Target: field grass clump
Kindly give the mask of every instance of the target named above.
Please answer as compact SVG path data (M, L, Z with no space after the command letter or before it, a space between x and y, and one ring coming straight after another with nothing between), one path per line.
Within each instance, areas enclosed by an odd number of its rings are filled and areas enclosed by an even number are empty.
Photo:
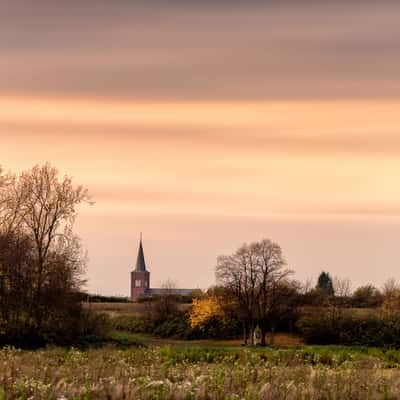
M400 398L400 352L393 350L388 351L376 349L333 347L313 347L272 349L214 348L200 347L176 348L172 346L120 349L111 346L83 351L77 349L51 348L34 351L22 351L7 347L0 351L0 399L56 399L60 400L119 399L326 399L395 399Z

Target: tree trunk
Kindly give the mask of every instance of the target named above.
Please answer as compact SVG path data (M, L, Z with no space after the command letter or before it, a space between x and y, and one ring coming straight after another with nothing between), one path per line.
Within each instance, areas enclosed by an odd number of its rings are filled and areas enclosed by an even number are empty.
M243 341L245 346L247 346L248 342L247 328L247 324L245 320L242 321L243 329Z
M271 324L271 328L270 333L271 334L270 341L270 345L273 346L274 346L275 342L275 325L273 324Z
M260 328L261 328L261 346L266 346L266 333L265 324L263 321Z
M254 322L255 321L251 320L250 327L250 343L253 347L254 345Z

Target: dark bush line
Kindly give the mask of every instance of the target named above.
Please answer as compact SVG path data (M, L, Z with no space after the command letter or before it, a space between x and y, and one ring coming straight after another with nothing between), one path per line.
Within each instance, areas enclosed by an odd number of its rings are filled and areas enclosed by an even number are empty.
M116 296L105 296L97 294L93 294L81 293L80 294L81 301L85 302L96 303L129 303L131 302L129 298L128 297Z
M162 301L166 297L168 297L170 301L171 301L177 304L191 304L193 300L193 295L183 295L173 294L169 294L165 296L163 295L154 295L146 297L139 298L137 301L140 303L150 303L150 304L155 302Z
M235 338L241 335L241 327L239 321L234 321L227 327L223 322L216 318L212 318L204 329L195 328L191 328L189 320L189 316L187 312L178 312L172 315L167 315L164 319L156 318L153 316L116 316L111 319L112 327L117 330L133 333L141 333L150 334L162 338L172 338L188 340L201 339L218 339Z
M348 345L378 347L387 347L400 348L400 320L392 320L371 316L362 318L348 315L341 315L337 317L332 316L328 310L323 310L320 314L304 316L299 321L297 326L306 342L312 344L329 344Z
M22 330L8 332L5 334L0 334L0 347L12 345L17 348L28 349L37 349L49 345L53 345L71 347L69 346L81 347L85 344L93 344L108 341L112 326L110 318L107 314L100 313L96 313L83 309L79 309L73 319L71 317L68 327L61 325L57 330L57 326L45 326L41 331L27 330Z

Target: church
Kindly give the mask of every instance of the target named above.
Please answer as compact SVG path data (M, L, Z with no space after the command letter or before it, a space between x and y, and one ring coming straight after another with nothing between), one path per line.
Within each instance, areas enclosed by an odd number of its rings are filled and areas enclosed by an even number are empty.
M147 268L146 265L143 248L142 235L140 237L139 247L135 269L131 273L131 291L130 289L131 297L130 295L132 301L135 301L146 298L151 298L165 295L170 294L181 296L191 296L194 289L187 289L165 288L151 288L150 281L150 273Z

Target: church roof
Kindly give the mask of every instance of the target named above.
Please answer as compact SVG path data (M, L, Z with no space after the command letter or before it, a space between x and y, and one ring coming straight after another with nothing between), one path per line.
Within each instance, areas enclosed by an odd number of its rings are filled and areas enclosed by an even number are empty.
M145 261L143 248L142 243L142 239L140 239L140 241L137 259L135 271L142 272L146 271L146 265Z

